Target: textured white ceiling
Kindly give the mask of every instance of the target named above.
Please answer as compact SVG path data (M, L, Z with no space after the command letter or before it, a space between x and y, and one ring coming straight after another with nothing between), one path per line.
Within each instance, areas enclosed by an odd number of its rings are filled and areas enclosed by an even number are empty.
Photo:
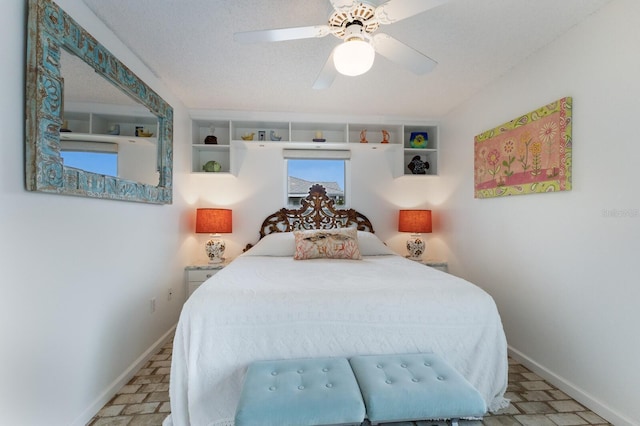
M536 51L612 0L452 0L430 11L379 29L436 60L439 64L432 73L419 77L378 55L371 71L359 77L338 76L329 89L318 91L311 87L330 52L341 41L330 35L323 38L245 45L234 42L233 34L240 31L324 24L332 10L327 0L83 0L166 85L189 108L222 109L260 111L283 111L412 116L439 118ZM370 1L376 6L384 1Z

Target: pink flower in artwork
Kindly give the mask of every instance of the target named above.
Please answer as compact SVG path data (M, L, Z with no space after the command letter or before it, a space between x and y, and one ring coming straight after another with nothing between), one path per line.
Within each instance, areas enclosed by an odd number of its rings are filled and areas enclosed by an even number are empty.
M496 149L492 149L489 153L487 157L487 161L491 166L495 166L499 162L500 158L500 152Z
M513 140L509 139L504 143L503 150L506 154L510 154L514 150L515 144Z
M512 176L514 172L510 169L512 165L515 160L515 156L510 155L515 149L515 143L513 139L509 139L504 142L503 151L507 157L502 163L505 168L503 171L506 177Z
M496 149L492 149L487 156L487 162L491 167L492 168L488 169L488 173L495 177L501 167L499 163L500 159L500 152Z

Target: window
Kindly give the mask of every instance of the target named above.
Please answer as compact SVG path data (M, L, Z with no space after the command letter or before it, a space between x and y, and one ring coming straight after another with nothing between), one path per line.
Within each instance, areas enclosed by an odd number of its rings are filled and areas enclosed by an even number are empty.
M334 200L336 206L341 208L347 203L347 191L346 193L348 159L311 159L289 158L286 160L287 166L287 207L300 207L300 201L308 195L309 189L313 184L320 184L325 188L328 196Z
M72 167L99 174L111 176L118 176L117 167L117 153L109 152L92 152L82 151L62 150L60 153L66 167Z
M118 144L110 142L97 142L74 140L62 140L60 154L66 167L72 167L99 174L111 176L118 176Z

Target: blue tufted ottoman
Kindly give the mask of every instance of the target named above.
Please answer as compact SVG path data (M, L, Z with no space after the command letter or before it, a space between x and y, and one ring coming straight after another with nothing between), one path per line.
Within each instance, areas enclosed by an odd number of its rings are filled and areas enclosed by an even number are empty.
M350 359L350 363L359 384L366 407L367 415L371 423L442 419L450 419L455 426L459 417L483 417L487 410L486 403L478 391L461 375L436 354L403 354L401 355L385 355L357 356Z
M235 426L295 426L360 424L364 420L365 408L357 382L346 358L316 358L312 359L296 359L254 362L248 367L235 417Z

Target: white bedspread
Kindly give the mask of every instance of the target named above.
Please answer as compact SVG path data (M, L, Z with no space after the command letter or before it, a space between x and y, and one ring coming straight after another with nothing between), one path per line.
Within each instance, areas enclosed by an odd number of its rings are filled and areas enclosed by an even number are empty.
M504 394L507 384L507 348L501 321L493 300L486 292L469 282L398 256L365 256L362 261L321 259L295 261L290 257L240 256L199 288L185 304L177 328L174 342L170 385L171 415L163 424L179 426L232 426L246 366L254 360L371 354L434 352L443 357L480 391L492 411L505 406Z

